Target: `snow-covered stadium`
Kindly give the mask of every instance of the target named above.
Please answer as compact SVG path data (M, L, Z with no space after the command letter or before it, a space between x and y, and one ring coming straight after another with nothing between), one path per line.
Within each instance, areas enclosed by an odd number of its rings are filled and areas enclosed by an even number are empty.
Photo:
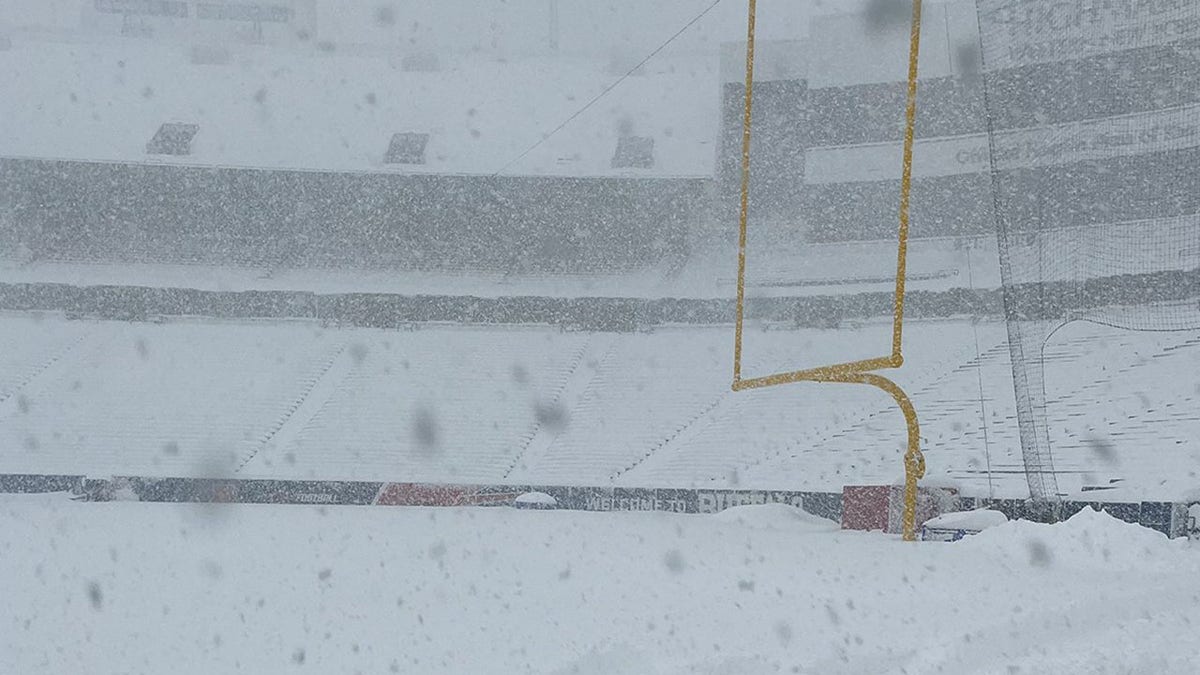
M327 672L1192 672L1199 659L1200 556L1185 542L1200 496L1200 13L1188 1L986 0L807 2L770 0L336 2L332 0L23 0L0 8L0 516L0 597L17 598L0 616L0 647L21 672L277 672L315 665ZM759 376L877 356L893 343L898 215L913 16L921 19L910 229L903 234L903 365L888 373L916 406L924 464L918 516L929 538L972 531L953 512L987 507L1015 520L950 546L898 542L906 420L886 393L825 381L734 391L735 320L741 368ZM440 508L469 504L560 507L552 513ZM738 217L749 223L744 280L738 272ZM165 597L161 603L137 590L142 577Z

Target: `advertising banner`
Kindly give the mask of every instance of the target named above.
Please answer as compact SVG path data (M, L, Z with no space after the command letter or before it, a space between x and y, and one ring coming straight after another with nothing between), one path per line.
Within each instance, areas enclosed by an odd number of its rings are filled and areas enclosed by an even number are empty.
M1200 33L1200 17L1193 11L1194 0L1093 0L1086 2L1074 0L978 0L980 30L1003 49L989 58L989 68L1012 68L1038 63L1084 58L1100 54L1168 43Z
M385 483L371 502L376 505L397 506L492 506L511 505L518 496L528 490L512 486L489 486L410 483Z

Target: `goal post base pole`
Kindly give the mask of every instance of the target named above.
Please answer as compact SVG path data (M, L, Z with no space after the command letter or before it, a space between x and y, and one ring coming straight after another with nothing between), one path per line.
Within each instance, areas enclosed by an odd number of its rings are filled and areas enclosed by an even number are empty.
M902 518L902 536L905 541L916 541L916 511L918 491L918 481L925 475L925 460L920 447L920 428L915 408L906 392L892 380L877 373L867 372L839 371L835 369L817 369L804 373L805 377L794 377L786 382L811 382L861 384L875 387L890 395L903 413L907 429L907 446L903 460L905 469L904 502ZM759 378L751 380L742 380L734 382L733 389L738 391L772 386L782 383L768 378Z

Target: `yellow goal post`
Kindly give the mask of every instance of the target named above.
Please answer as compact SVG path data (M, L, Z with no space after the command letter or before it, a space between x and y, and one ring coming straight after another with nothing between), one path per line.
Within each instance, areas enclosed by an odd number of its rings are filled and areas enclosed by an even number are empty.
M902 344L914 135L921 22L922 0L913 0L909 54L899 213L896 277L894 295L892 341L890 353L883 356L749 378L742 378L742 362L745 298L746 257L749 205L752 104L754 73L755 28L757 0L748 0L748 15L742 145L734 358L732 389L738 391L805 381L862 384L882 389L895 400L906 420L908 439L904 460L905 474L904 508L902 522L903 538L908 541L916 540L915 517L918 481L925 473L925 461L920 449L919 425L915 409L908 395L890 379L873 371L900 367L903 363Z

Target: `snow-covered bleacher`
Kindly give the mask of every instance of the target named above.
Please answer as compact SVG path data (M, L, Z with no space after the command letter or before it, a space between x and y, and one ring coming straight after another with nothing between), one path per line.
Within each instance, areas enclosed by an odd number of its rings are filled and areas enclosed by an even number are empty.
M307 333L306 339L293 339L294 327L261 325L236 327L210 323L147 324L66 322L7 316L0 324L0 329L14 348L6 354L28 354L29 362L14 366L11 372L28 374L9 393L0 416L0 463L7 472L150 473L189 475L232 472L261 445L290 414L332 354L333 342Z
M543 422L552 421L558 410L552 398L578 363L577 355L586 337L541 330L434 329L404 333L356 332L347 348L348 364L330 377L308 419L296 420L294 431L276 440L260 458L245 467L247 475L370 480L388 474L404 476L407 481L499 481Z
M901 474L899 460L905 440L903 419L892 401L883 394L859 386L805 383L733 395L699 423L688 439L651 458L624 480L653 485L665 480L772 486L799 485L801 489L859 481L870 483L891 482ZM923 438L947 429L924 408L938 398L942 383L975 355L970 323L963 321L914 322L906 331L906 366L892 374L913 397L921 417ZM855 331L836 331L841 338L837 343L824 342L824 351L833 357L837 346L850 347ZM955 402L977 411L977 391L972 389ZM811 339L812 331L796 331L783 334L795 341ZM955 465L965 460L965 453L948 460ZM987 324L994 339L997 324ZM1006 373L997 381L1010 382Z
M652 334L617 336L595 369L595 375L570 410L570 424L565 427L539 461L525 465L517 475L558 483L587 485L606 483L670 441L672 437L704 415L728 388L726 336L715 330L663 329ZM604 443L595 443L598 438L606 439Z
M0 409L0 464L6 472L369 479L684 487L696 485L837 491L843 484L892 482L901 476L902 421L887 400L851 386L804 384L737 395L728 394L730 336L727 327L663 329L647 334L564 333L551 329L429 326L416 331L323 330L311 323L178 322L159 325L9 316L0 320L6 378ZM1051 436L1063 489L1109 488L1139 497L1174 498L1194 484L1199 391L1178 373L1195 372L1200 358L1200 339L1189 333L1124 333L1092 324L1074 324L1060 331L1049 347ZM918 406L931 479L955 482L969 494L1019 497L1026 493L1003 324L950 320L913 323L908 329L908 362L896 375Z

